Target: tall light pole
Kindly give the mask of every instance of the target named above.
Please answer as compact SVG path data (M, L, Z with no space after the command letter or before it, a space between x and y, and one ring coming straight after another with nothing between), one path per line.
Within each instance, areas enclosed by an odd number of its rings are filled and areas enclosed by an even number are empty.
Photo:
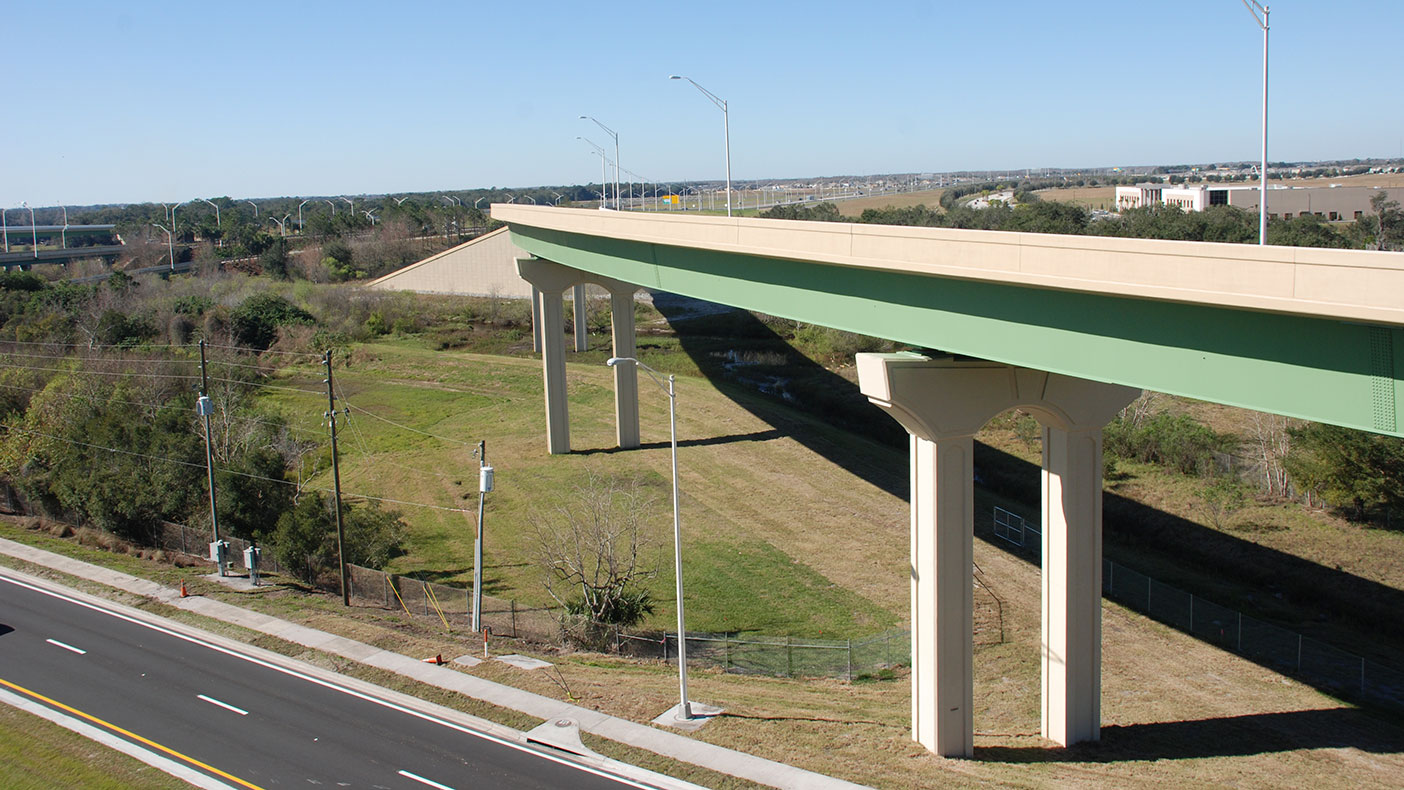
M333 218L336 214L336 206L334 202L325 198L322 202L326 202L331 208Z
M34 210L26 204L28 203L22 201L21 208L28 210L30 214L32 239L32 249L34 258L38 259L37 236L37 227L35 223L35 217Z
M66 206L61 206L63 213L63 225L61 233L61 248L66 250L66 231L69 225L66 209Z
M259 210L258 206L255 202L250 200L246 200L245 202L252 206L255 212L256 220L259 214Z
M1266 245L1268 172L1267 163L1268 129L1268 87L1269 17L1270 9L1255 0L1241 0L1263 32L1263 75L1262 108L1260 194L1260 245Z
M303 215L302 211L304 206L307 202L311 202L312 199L305 199L298 204L298 229L300 234L304 233Z
M732 216L731 170L729 148L729 114L727 102L704 88L689 77L677 75L671 75L668 79L679 80L685 80L689 82L718 107L723 112L724 122L724 133L726 164L727 203L727 217Z
M615 206L616 210L622 210L621 194L620 189L620 169L619 146L619 134L603 124L591 116L581 115L579 119L584 119L592 121L607 133L613 137L615 145L616 153L614 160L614 170Z
M593 148L596 153L600 156L602 168L601 199L601 209L605 208L607 188L606 182L607 176L607 166L608 158L605 149L587 138L577 135L577 139L585 142Z
M673 494L672 498L675 551L675 569L677 612L679 682L680 693L679 718L690 721L694 716L688 694L686 658L686 641L681 548L676 421L676 399L673 374L668 375L666 388L660 378L659 372L632 357L612 357L605 362L612 367L628 362L644 370L654 382L667 393L669 400Z
M222 227L220 219L220 211L218 205L208 199L200 198L198 199L214 208L216 215L216 221L217 229L222 231ZM222 232L221 237L218 241L218 246L222 247Z
M8 230L7 221L4 212L8 210L0 207L0 235L3 235L4 239L4 249L5 253L9 253Z
M158 228L165 232L168 238L168 249L170 256L170 268L173 272L174 268L173 235L170 230L158 223L152 223L154 227Z

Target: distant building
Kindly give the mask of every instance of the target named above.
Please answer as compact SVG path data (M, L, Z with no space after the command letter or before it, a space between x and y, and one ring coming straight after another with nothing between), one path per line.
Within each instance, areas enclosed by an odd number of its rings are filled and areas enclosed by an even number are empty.
M1293 187L1271 186L1268 190L1268 213L1270 218L1307 216L1314 215L1328 221L1351 221L1371 212L1370 199L1382 190L1374 187ZM1239 185L1231 186L1177 186L1160 183L1144 183L1131 186L1117 186L1115 196L1117 211L1160 204L1176 206L1186 211L1202 211L1213 205L1230 205L1252 212L1258 212L1260 190L1258 186Z

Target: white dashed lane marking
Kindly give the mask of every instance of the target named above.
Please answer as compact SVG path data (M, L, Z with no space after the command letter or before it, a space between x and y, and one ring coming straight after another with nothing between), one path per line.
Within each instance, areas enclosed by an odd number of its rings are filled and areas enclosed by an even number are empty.
M46 639L46 642L78 654L83 656L87 651L53 639Z
M248 715L248 711L242 709L202 694L197 695L199 699L233 712L243 716Z
M455 790L454 788L428 779L407 771L399 770L398 774L439 790Z

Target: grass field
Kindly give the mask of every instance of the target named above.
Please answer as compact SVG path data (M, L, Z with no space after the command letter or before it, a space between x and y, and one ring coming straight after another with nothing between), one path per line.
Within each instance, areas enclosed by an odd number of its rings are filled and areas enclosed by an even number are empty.
M145 790L173 790L190 787L186 783L123 754L107 748L48 721L21 710L0 703L0 785L8 790L68 790L72 788L99 790L125 790L129 788L141 788Z
M880 209L891 207L899 208L922 205L939 210L941 196L946 189L936 189L885 195L867 196L834 202L842 215L857 217L867 208Z

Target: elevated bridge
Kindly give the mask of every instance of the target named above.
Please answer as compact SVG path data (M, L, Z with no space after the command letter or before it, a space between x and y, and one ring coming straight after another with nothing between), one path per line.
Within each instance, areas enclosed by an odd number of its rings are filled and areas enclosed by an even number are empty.
M1394 253L581 210L498 204L491 215L509 225L513 243L532 256L519 261L519 272L537 288L550 452L569 452L561 303L564 290L589 282L605 286L613 296L615 356L634 356L632 293L643 286L932 349L928 354L858 355L860 389L911 433L912 512L913 737L946 757L972 755L971 594L973 436L987 420L1009 407L1024 407L1043 424L1043 735L1063 744L1098 739L1100 730L1101 430L1142 388L1404 437L1400 398L1404 361L1404 254ZM637 372L630 365L614 368L619 446L638 447Z

